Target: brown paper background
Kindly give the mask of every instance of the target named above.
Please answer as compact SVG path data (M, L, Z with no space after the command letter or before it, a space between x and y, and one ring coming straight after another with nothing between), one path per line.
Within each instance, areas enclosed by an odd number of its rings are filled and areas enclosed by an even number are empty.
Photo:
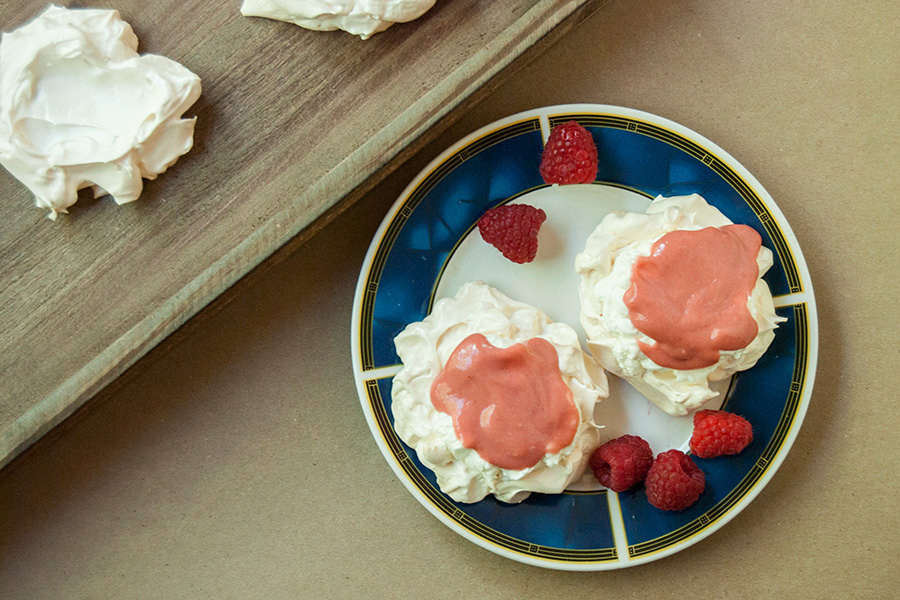
M900 79L899 4L892 2L722 2L617 0L604 6L570 35L510 77L501 87L301 248L253 275L227 305L222 301L156 349L81 411L0 473L0 598L653 598L894 598L900 578L897 457L898 415L892 382L898 369L898 190L900 186ZM772 194L796 233L809 265L819 311L820 353L812 402L793 449L770 483L742 513L710 537L667 559L614 572L565 573L521 565L471 544L434 519L397 481L368 432L353 383L349 345L351 304L359 267L378 223L407 182L442 149L479 126L522 109L569 102L607 103L641 109L675 120L716 142L746 166Z

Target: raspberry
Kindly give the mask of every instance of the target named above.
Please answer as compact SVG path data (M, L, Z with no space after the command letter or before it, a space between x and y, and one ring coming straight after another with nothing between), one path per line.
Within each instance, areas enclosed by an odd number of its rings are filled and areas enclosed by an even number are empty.
M650 504L662 510L673 511L682 510L694 504L705 488L705 474L696 465L689 456L678 450L673 449L659 454L652 464L645 480L645 491Z
M582 126L575 121L570 121L553 128L543 151L540 172L543 179L547 184L562 184L591 183L596 179L598 167L598 154L596 145L590 133Z
M604 444L595 450L590 459L590 466L600 483L615 492L622 492L644 480L653 460L653 453L648 443L638 436L624 435Z
M503 205L487 211L478 222L478 228L484 240L500 250L503 255L510 260L519 264L533 261L536 255L538 246L537 238L541 225L546 219L546 213L542 210L529 205L521 204Z
M692 453L701 458L711 458L720 456L737 454L744 450L753 439L752 426L748 421L739 415L719 410L703 410L696 412L693 418L694 429L690 441L690 448Z

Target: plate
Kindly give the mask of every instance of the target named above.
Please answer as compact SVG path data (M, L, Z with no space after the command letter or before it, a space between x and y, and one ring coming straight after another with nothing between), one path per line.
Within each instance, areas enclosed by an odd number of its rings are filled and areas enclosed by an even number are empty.
M397 200L374 237L361 270L354 303L351 339L354 373L362 407L375 440L399 479L434 516L465 538L495 553L529 564L565 570L602 570L637 565L673 554L718 530L750 503L777 470L794 441L810 400L815 372L818 338L815 301L808 271L796 239L775 202L754 177L725 151L695 132L666 119L635 110L605 105L584 104L547 107L514 115L477 130L444 152L420 173ZM705 407L721 406L745 416L754 425L754 440L739 456L695 460L707 475L707 488L697 503L683 512L665 512L648 505L642 486L619 494L601 488L589 474L560 495L534 494L521 504L508 505L490 498L473 504L456 503L438 489L433 474L395 434L391 409L391 379L401 368L392 340L407 324L424 319L437 299L451 295L466 281L481 280L581 331L574 259L589 234L608 212L620 210L643 211L653 197L698 193L736 223L753 226L774 254L774 265L764 277L774 296L777 314L785 318L771 347L754 367L720 383L720 398ZM668 416L625 383L610 374L610 398L601 402L596 415L604 441L628 432L646 438L656 453L671 448L687 449L692 419ZM542 149L552 126L575 119L591 133L598 147L600 162L595 184L547 187L538 171ZM488 208L518 201L543 208L549 215L541 230L538 255L533 263L517 266L481 240L474 223Z

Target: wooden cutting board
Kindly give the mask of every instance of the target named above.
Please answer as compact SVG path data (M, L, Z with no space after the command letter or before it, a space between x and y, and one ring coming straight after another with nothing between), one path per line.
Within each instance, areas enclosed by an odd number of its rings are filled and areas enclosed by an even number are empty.
M441 0L420 20L396 26L365 41L344 32L313 32L285 23L239 15L240 1L172 0L119 0L102 2L58 2L63 6L116 8L140 39L139 52L161 54L177 61L202 77L203 95L185 116L198 116L193 150L155 181L147 182L140 200L118 207L109 197L93 200L85 191L70 213L53 222L33 204L31 193L5 170L0 172L0 468L72 412L213 299L284 244L309 233L311 224L338 210L355 189L376 178L453 119L454 112L493 77L537 42L545 44L602 4L589 0ZM10 31L42 11L44 6L31 0L0 0L0 30Z

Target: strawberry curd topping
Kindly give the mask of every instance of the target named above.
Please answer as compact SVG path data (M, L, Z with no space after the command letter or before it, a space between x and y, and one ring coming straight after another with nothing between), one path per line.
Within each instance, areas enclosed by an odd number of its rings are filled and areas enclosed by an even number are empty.
M755 230L745 225L728 225L723 227L709 227L697 230L677 230L666 234L653 244L650 255L636 260L632 272L632 284L623 297L634 327L654 340L655 344L638 341L641 351L660 366L683 370L703 368L716 364L722 350L737 350L748 346L758 334L758 326L746 305L760 274L756 260L761 244L761 238Z
M495 347L481 334L472 334L464 339L451 354L444 368L431 387L431 401L436 409L452 416L455 433L464 447L473 449L486 461L501 468L518 470L535 466L545 454L558 452L573 441L580 419L571 391L566 385L560 373L556 349L545 339L535 338L504 348Z

